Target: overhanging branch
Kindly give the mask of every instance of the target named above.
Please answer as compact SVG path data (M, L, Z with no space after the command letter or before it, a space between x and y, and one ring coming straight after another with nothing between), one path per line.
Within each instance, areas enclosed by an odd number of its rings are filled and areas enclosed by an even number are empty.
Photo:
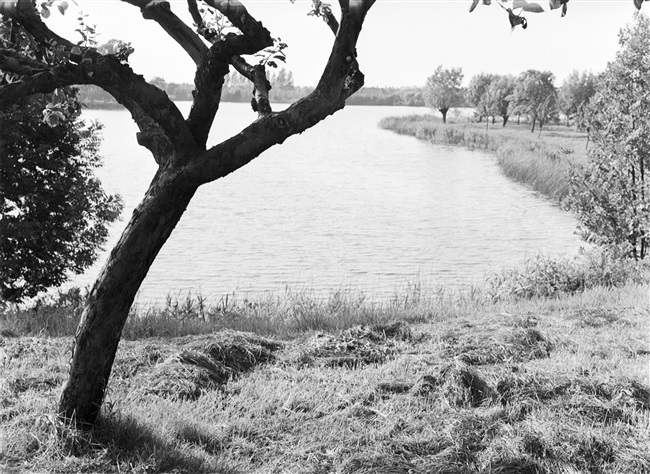
M363 85L363 74L352 67L356 45L366 13L375 0L356 1L351 7L342 8L342 18L330 57L317 87L311 94L295 103L282 112L265 116L244 129L239 134L212 148L193 161L188 171L188 177L194 181L204 183L220 178L238 169L251 161L273 145L281 143L289 137L302 132L344 107L346 98Z
M92 48L81 48L54 33L43 23L34 6L32 0L0 0L0 14L11 18L21 25L35 40L45 45L61 47L70 55L73 49L80 49L80 57L41 73L26 77L15 83L0 87L0 102L40 92L51 92L57 87L80 84L95 84L110 93L129 110L143 133L151 129L154 123L159 129L158 134L163 133L176 150L188 151L194 143L193 137L181 113L165 92L146 82L142 76L135 74L131 68L111 55L102 55Z
M212 45L197 70L195 77L195 91L191 110L187 122L197 142L202 145L206 143L208 135L219 106L224 79L229 70L229 64L233 64L240 72L246 70L245 76L254 81L255 89L263 92L254 100L261 115L271 113L268 98L269 83L262 68L246 67L247 63L242 59L241 55L253 54L273 44L273 40L269 32L247 12L245 8L236 0L228 2L205 2L217 10L239 28L242 34L231 33L222 38L215 34L205 27L204 20L199 11L196 0L188 0L188 9L200 32Z
M0 49L0 70L21 75L30 75L50 70L50 66L42 62L21 54L13 50L7 49Z
M168 1L160 0L121 0L141 9L142 14L145 19L151 19L157 22L167 33L172 38L183 48L198 66L207 52L208 48L198 35L176 15L172 12Z

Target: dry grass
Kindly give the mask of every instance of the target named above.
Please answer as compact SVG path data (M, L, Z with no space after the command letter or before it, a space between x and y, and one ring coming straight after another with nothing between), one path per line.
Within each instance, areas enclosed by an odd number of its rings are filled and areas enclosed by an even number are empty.
M380 309L381 323L313 331L276 338L230 330L195 336L122 341L100 424L93 432L80 432L60 424L52 414L66 373L70 338L4 337L0 341L0 362L4 368L0 386L0 464L2 472L263 473L650 473L650 394L648 372L650 359L648 286L628 285L621 288L594 288L572 295L562 294L553 299L485 300L468 305L467 298L454 305L420 289L418 298L403 298L392 306L392 320L386 312L389 304ZM371 305L358 310L367 315L378 310Z

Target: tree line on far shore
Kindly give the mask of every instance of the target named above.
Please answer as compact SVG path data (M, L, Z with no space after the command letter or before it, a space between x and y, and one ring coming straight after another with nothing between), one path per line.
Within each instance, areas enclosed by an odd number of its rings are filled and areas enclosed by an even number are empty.
M346 103L350 105L398 106L426 106L422 89L418 87L364 87L359 92L348 99ZM312 92L315 87L311 86L298 86L294 84L293 73L285 68L268 71L268 78L271 85L271 98L274 103L292 103ZM221 98L221 102L236 102L245 103L250 102L253 97L253 87L248 79L236 72L232 72L226 76ZM79 100L89 108L117 108L121 107L110 94L96 85L79 86L80 91ZM192 94L195 88L195 84L168 82L160 77L155 77L150 82L165 91L173 101L192 101Z

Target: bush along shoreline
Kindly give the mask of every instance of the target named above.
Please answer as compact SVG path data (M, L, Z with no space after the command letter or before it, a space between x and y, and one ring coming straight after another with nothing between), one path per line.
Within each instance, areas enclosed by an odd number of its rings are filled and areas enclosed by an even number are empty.
M512 180L528 185L535 191L560 202L569 190L569 171L574 164L582 164L586 159L586 135L563 127L549 127L540 135L531 133L527 125L508 124L509 129L504 129L499 125L493 125L481 123L443 123L432 115L410 115L402 117L387 117L378 122L381 128L438 144L461 146L471 149L485 150L495 154L499 166L505 175Z

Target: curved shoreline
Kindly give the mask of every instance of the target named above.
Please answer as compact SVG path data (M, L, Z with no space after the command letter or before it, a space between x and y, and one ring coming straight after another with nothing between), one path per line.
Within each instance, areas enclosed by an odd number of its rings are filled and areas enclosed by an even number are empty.
M527 185L536 191L559 202L567 192L570 167L586 162L586 151L583 144L587 136L560 126L545 129L541 137L516 124L509 124L507 128L502 128L500 124L494 125L486 132L485 125L476 123L450 123L446 125L431 115L410 115L402 117L387 117L378 122L381 128L434 143L464 147L489 151L496 155L498 165L508 178Z

